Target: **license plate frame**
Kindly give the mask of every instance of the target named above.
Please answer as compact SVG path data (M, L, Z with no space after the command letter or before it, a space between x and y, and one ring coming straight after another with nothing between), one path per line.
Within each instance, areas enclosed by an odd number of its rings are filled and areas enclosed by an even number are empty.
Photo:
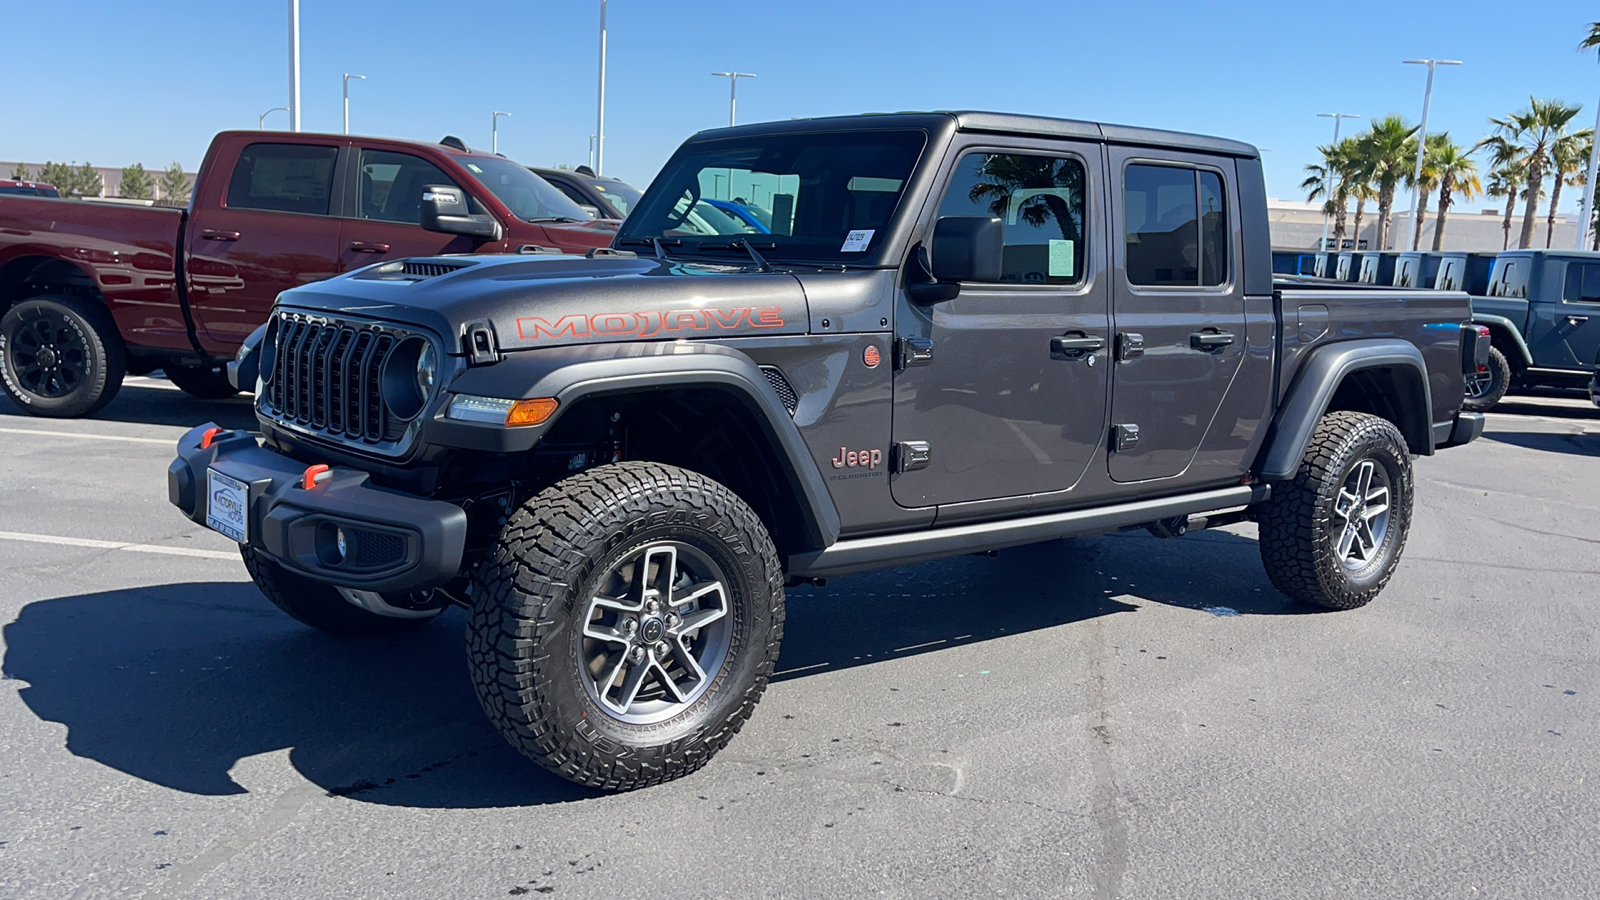
M244 545L249 542L249 484L212 468L208 470L207 483L208 497L206 526Z

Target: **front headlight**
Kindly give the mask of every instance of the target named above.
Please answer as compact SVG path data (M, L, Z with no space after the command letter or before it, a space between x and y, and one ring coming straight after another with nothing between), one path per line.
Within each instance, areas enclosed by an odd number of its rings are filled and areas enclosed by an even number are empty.
M438 358L431 343L421 337L409 337L402 341L389 355L381 374L381 391L383 399L392 414L403 420L410 420L418 416L436 389L438 378Z
M540 398L516 400L458 394L452 397L446 412L446 417L461 421L517 427L539 425L549 420L560 404L555 398Z

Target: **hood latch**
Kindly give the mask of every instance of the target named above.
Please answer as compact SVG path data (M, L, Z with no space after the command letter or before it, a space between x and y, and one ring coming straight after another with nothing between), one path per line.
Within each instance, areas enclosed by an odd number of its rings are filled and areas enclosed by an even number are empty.
M462 344L469 366L491 365L499 362L501 358L498 348L495 333L491 324L487 322L473 322L464 326L462 332Z

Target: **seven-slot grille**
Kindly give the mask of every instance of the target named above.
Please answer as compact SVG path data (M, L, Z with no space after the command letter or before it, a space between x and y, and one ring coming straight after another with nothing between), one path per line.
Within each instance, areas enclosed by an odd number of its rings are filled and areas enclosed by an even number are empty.
M335 437L375 444L402 437L405 423L392 417L383 401L380 388L384 361L405 335L389 330L285 312L280 312L273 370L265 391L265 403L278 420Z

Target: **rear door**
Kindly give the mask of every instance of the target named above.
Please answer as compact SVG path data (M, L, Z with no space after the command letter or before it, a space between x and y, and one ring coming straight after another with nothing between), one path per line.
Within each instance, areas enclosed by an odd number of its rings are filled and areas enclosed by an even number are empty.
M1237 199L1228 188L1232 162L1199 155L1112 146L1109 153L1117 191L1113 225L1116 276L1113 303L1114 328L1118 349L1112 388L1112 444L1108 463L1112 480L1123 483L1182 476L1193 461L1226 398L1246 350L1246 316L1240 272Z
M1554 304L1548 319L1541 314L1530 321L1532 349L1536 365L1563 368L1593 368L1600 349L1600 263L1569 261L1566 266L1563 288L1560 298Z
M336 139L297 138L291 141L265 140L245 145L231 162L221 157L208 173L209 178L226 179L226 189L210 191L198 199L186 232L186 263L190 303L202 345L209 351L230 354L253 329L265 322L274 299L284 290L330 277L338 272L339 204L337 170L340 164L343 141Z
M452 185L461 188L458 180L446 174L438 165L418 155L390 150L356 146L351 191L353 202L349 214L342 222L339 235L340 271L348 271L388 259L474 252L483 242L470 237L427 231L420 226L422 188L428 185Z
M1064 491L1077 486L1103 445L1107 396L1108 279L1105 268L1103 158L1099 144L1062 141L1022 141L1000 148L973 139L947 162L935 216L995 216L1004 221L1005 239L1002 280L997 283L963 283L957 298L927 308L911 304L895 319L902 348L921 342L927 356L904 352L894 380L893 436L903 446L927 442L930 452L926 466L894 475L892 495L901 506L918 507ZM931 233L934 215L922 224Z

